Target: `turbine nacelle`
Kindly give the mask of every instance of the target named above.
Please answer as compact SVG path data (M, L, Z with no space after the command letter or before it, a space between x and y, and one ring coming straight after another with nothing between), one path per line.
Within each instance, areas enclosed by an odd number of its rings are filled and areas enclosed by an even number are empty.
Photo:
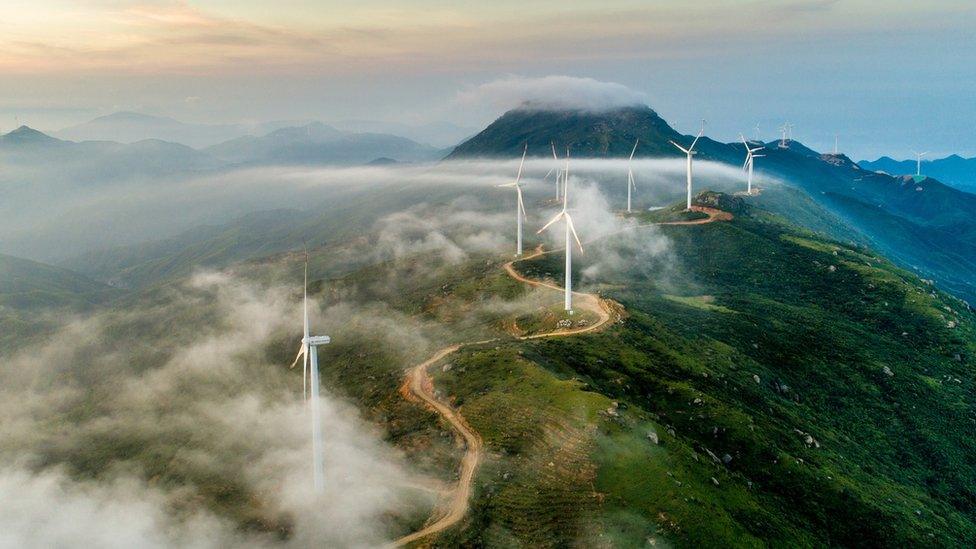
M331 339L330 336L310 336L307 340L303 338L303 344L310 346L318 346L325 345L331 343Z

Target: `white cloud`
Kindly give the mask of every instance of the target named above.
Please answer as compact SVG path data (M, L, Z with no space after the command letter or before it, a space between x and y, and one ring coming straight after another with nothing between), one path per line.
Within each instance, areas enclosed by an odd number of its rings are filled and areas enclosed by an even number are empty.
M617 83L600 81L593 79L559 75L552 75L539 78L529 78L513 76L483 84L476 88L458 93L457 101L464 105L490 105L497 108L508 109L522 106L541 109L578 109L594 111L602 111L618 107L644 105L648 102L647 95Z

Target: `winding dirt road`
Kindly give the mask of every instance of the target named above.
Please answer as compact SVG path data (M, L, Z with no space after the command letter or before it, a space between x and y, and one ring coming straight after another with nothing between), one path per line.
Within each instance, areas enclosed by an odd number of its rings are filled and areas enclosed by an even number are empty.
M436 397L429 368L444 358L464 347L489 343L499 339L490 339L481 341L454 344L438 350L432 357L408 370L400 391L405 399L421 402L448 422L464 441L465 450L460 463L458 480L451 492L446 504L435 509L430 521L420 530L400 538L393 543L393 547L401 547L437 534L459 523L467 513L474 477L483 455L483 442L479 434L469 426L460 412ZM574 299L581 309L589 310L598 316L598 321L583 327L559 329L551 332L518 337L523 340L551 337L562 337L597 331L616 318L613 303L594 294L573 291ZM526 278L515 270L514 264L560 250L544 251L540 244L532 253L505 263L503 267L506 273L517 281L535 287L541 287L561 292L564 288L549 282ZM706 213L709 217L693 220L656 223L631 227L636 228L652 226L698 225L719 221L727 221L733 218L732 214L718 209L696 206L691 210Z

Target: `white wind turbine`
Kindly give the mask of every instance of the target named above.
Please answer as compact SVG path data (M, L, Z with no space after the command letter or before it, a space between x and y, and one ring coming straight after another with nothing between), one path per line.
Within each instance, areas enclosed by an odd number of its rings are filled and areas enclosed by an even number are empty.
M695 153L694 148L698 140L703 136L703 129L696 137L690 147L686 149L680 145L673 141L670 141L673 145L686 154L687 158L686 167L687 191L687 209L691 210L692 204L692 158Z
M752 193L752 186L754 166L754 159L763 157L766 155L757 155L756 152L765 148L761 146L752 149L744 136L740 133L740 137L745 147L746 153L746 157L743 169L747 171L747 191L750 196Z
M549 227L561 219L565 219L565 276L564 299L564 308L569 314L573 314L572 303L572 242L571 235L575 240L582 254L583 251L582 244L577 234L571 217L567 210L568 198L568 183L569 179L568 164L568 160L564 176L565 186L563 196L563 209L539 230L537 234L541 233Z
M316 493L322 493L324 489L324 460L319 395L320 383L319 376L317 346L328 344L332 341L329 336L310 336L307 291L308 269L308 255L306 250L305 259L303 301L303 337L299 352L291 366L295 366L299 359L303 359L303 397L310 400L311 415L313 485ZM309 399L308 389L311 385L311 394Z
M632 162L640 139L637 139L630 155L628 163L628 173L627 196L627 212L631 213L632 209L631 206L632 190L636 190L636 186L635 179L632 168Z
M917 170L916 175L919 176L921 175L921 161L922 157L928 154L928 152L917 152L913 151L913 153L916 157L917 161Z
M520 184L520 180L527 151L527 143L526 143L519 166L515 182L501 185L498 187L514 187L517 195L516 213L517 227L517 247L516 256L521 256L523 251L522 236L523 221L526 216L523 202L523 198Z

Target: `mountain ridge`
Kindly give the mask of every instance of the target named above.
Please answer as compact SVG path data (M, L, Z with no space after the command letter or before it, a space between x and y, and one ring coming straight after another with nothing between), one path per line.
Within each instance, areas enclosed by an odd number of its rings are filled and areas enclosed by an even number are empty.
M838 215L856 227L880 247L895 253L904 267L913 268L948 285L958 294L976 302L976 238L976 196L951 187L931 178L918 181L880 174L865 169L844 155L822 154L794 139L782 144L778 141L764 143L764 157L756 163L757 174L774 176L803 191L833 214ZM636 157L684 157L669 141L687 145L695 137L683 135L673 129L649 106L620 108L604 111L514 109L505 113L482 131L453 150L447 158L484 157L518 157L525 145L532 156L551 156L550 143L555 143L560 157L565 155L565 147L569 145L572 156L626 158L639 137ZM723 143L704 136L698 141L696 158L740 166L746 155L742 143ZM893 225L900 227L898 239L886 229Z

